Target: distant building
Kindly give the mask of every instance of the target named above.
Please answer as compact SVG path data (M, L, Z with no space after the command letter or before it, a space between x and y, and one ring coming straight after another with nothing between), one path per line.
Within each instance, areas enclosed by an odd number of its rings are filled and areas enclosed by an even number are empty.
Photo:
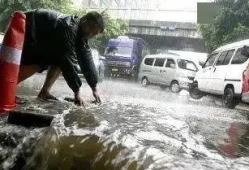
M163 4L162 1L146 0L74 0L77 7L81 6L82 8L86 8L91 10L108 9L109 14L113 17L116 17L131 20L129 19L136 20L150 20L163 21L184 22L190 22L195 23L197 19L197 11L196 7L191 7L184 9L178 7L172 4L172 0L164 0ZM188 0L183 0L186 1Z

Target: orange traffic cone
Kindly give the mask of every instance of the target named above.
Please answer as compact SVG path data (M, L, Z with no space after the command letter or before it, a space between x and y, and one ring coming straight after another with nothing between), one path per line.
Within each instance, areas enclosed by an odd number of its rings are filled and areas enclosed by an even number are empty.
M13 15L9 24L7 31L3 40L3 42L2 46L0 50L0 114L12 109L15 107L15 95L18 77L19 69L21 58L22 50L24 42L25 28L26 17L24 13L20 11L16 11Z

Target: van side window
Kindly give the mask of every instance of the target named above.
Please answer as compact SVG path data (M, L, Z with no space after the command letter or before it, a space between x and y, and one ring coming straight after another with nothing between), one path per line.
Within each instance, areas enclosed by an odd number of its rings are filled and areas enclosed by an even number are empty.
M241 55L241 52L242 48L239 48L236 52L234 57L232 61L232 64L241 64L245 62L246 60L247 62L248 57Z
M175 68L175 66L174 67L171 65L175 65L175 62L173 59L167 59L166 66L164 67L171 68Z
M216 63L217 66L221 65L225 65L223 63L225 58L226 58L228 51L223 51L220 55Z
M145 66L146 65L148 65L152 66L154 59L152 58L146 58L144 61Z
M161 59L157 58L154 65L155 66L159 67L163 67L165 60L166 59Z
M218 54L219 53L214 53L210 55L210 56L207 60L204 66L205 67L203 68L208 67L213 65Z
M230 51L225 51L221 53L218 59L216 64L217 66L222 65L228 65L229 64L235 50L228 50Z
M228 65L229 64L231 59L233 55L235 50L232 50L228 51L226 58L225 58L223 63L225 64L223 65Z

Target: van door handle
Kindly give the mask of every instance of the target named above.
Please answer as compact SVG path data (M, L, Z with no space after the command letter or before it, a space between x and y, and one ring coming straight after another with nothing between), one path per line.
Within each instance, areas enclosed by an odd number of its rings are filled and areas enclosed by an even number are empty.
M216 70L216 67L215 67L213 72L217 71Z

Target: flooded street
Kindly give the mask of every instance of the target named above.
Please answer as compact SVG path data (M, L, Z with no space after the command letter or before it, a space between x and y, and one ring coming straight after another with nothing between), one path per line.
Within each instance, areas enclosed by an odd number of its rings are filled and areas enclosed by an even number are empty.
M27 128L6 124L6 118L0 119L0 157L1 169L36 169L61 169L65 170L84 169L154 169L215 169L219 170L238 169L248 169L249 163L249 118L247 113L236 109L230 110L222 108L220 100L216 98L206 97L199 101L191 99L187 91L182 91L178 94L174 94L167 89L163 90L155 86L144 88L140 84L119 79L112 79L104 80L100 85L102 100L102 105L91 104L92 96L91 91L87 85L83 82L82 91L85 101L86 108L81 109L62 99L73 96L62 77L57 83L52 92L63 102L51 102L47 103L35 101L35 97L38 93L46 74L42 74L33 77L22 84L17 93L28 99L32 103L28 108L38 112L49 114L58 113L49 128Z
M96 0L0 0L0 111L6 113L0 113L0 170L200 170L249 170L249 33L249 0ZM74 102L79 104L84 106L76 106Z

